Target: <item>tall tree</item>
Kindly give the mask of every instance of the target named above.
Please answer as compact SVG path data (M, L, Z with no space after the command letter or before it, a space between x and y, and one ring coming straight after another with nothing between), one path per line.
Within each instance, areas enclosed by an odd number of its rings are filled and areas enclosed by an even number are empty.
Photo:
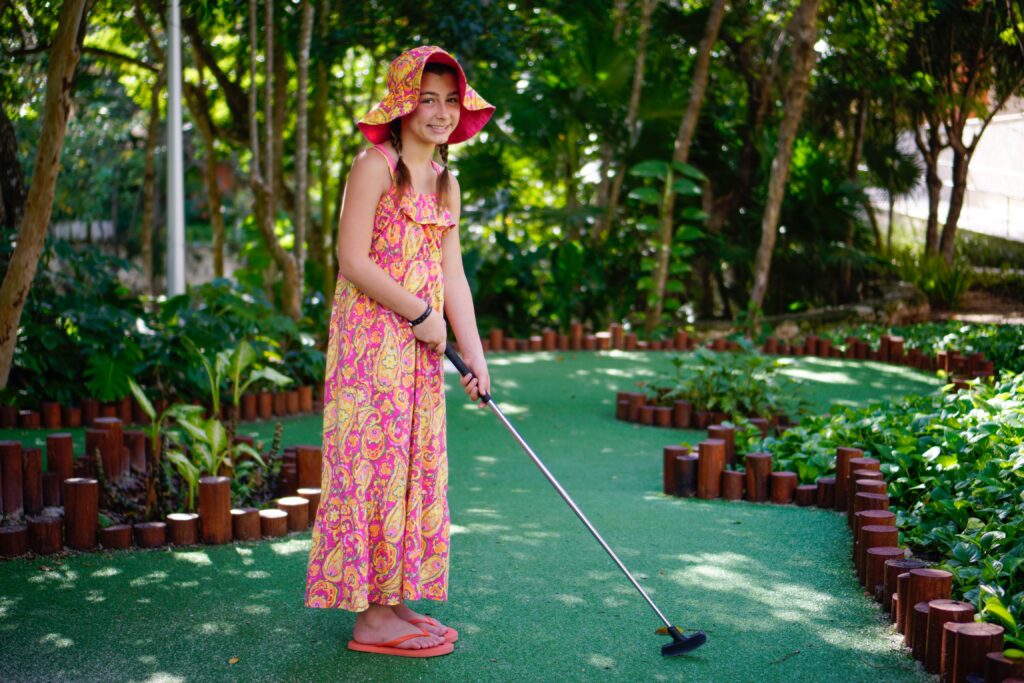
M755 312L762 308L768 285L772 255L777 236L779 215L788 177L792 151L810 84L810 76L816 57L814 47L816 40L817 15L820 0L801 0L790 23L789 30L792 36L792 64L783 105L784 115L779 130L776 153L772 163L767 195L761 226L761 240L756 254L750 300L751 307Z
M151 294L155 293L154 271L154 228L156 220L156 152L160 136L160 100L162 91L165 85L165 70L161 67L154 75L150 93L149 116L145 146L142 194L143 200L140 241L143 278L147 292ZM165 61L164 51L156 37L146 16L141 0L135 0L133 16L135 23L146 37L155 62L162 65Z
M143 278L146 290L150 294L154 294L154 226L156 218L156 150L160 135L160 99L164 75L162 69L152 84L144 156L143 199L140 242Z
M332 215L330 195L331 128L328 124L327 112L328 94L328 72L330 61L326 43L328 22L329 0L320 0L320 20L317 33L318 46L315 64L315 79L313 104L310 117L317 154L318 180L321 220L309 220L308 259L316 263L321 274L322 290L328 302L333 299L334 270L332 266L331 250L327 247L332 228L329 220Z
M628 106L624 122L624 126L626 138L624 147L619 154L623 157L636 145L640 133L639 124L639 110L646 66L648 38L650 30L652 15L658 0L641 0L634 70ZM607 187L607 194L599 193L598 206L604 208L603 216L596 222L595 235L597 241L607 232L615 218L626 173L626 165L623 159L616 165L614 174L609 187L605 176L609 170L602 164L602 181ZM615 32L621 33L621 26L617 26Z
M254 194L255 216L264 244L282 275L281 286L282 309L285 314L297 320L301 317L300 289L297 266L294 256L284 249L275 232L277 185L275 170L277 166L275 158L276 140L275 136L274 87L275 77L273 0L265 0L263 33L265 40L265 72L264 121L266 146L262 168L260 161L260 138L257 114L257 0L249 0L250 46L250 75L249 106L251 159L250 166L250 184Z
M200 134L204 151L203 174L207 192L207 206L212 230L214 275L219 278L224 276L224 263L226 236L222 210L221 195L217 177L219 162L216 135L206 99L204 79L204 68L199 64L197 68L199 80L198 84L186 83L184 90L190 113Z
M296 194L295 207L295 256L300 292L304 282L304 247L306 235L308 198L308 154L309 150L307 128L309 55L314 13L313 0L303 0L297 69L298 73L296 138L295 169L296 178L295 187Z
M6 231L15 229L19 224L24 206L25 196L24 181L20 164L17 157L17 142L14 128L7 114L4 106L0 106L0 227Z
M38 264L51 214L55 187L60 165L61 150L71 109L72 85L85 33L86 0L65 0L60 11L57 31L50 50L42 128L33 175L19 229L17 244L0 287L0 387L6 387L13 359L20 319Z
M710 65L711 53L718 36L725 12L725 0L713 0L695 63L688 102L675 139L672 159L673 165L679 167L686 164L704 100ZM667 170L659 213L658 244L653 275L653 289L645 324L646 332L651 333L661 321L673 238L674 209L676 194L674 190L674 172L672 166Z
M947 264L952 264L958 223L965 198L969 165L985 130L1010 97L1021 93L1024 83L1024 60L1021 53L1001 35L1007 26L1001 21L998 0L986 0L980 3L974 2L965 3L948 21L942 33L949 36L949 43L956 46L949 56L945 77L941 79L943 99L948 102L943 119L945 134L952 151L952 183L947 214L940 237L939 250ZM977 127L971 132L968 120L977 117Z

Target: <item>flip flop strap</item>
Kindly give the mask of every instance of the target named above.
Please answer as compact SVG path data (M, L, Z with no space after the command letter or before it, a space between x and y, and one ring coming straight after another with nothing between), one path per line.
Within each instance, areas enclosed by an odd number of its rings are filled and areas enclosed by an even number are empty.
M385 643L381 643L376 647L394 647L409 640L421 637L430 637L430 634L425 630L421 629L419 634L408 634L394 639Z
M409 619L407 623L414 625L422 624L426 624L432 626L440 626L440 622L432 618L427 617L425 618L418 618L410 620Z

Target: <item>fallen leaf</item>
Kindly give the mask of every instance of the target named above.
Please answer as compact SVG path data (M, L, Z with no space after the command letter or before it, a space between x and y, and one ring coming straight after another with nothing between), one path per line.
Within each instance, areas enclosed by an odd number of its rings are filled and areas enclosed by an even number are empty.
M228 661L228 663L233 665L238 663L240 661L238 657L231 657Z
M779 658L768 663L773 664L778 664L783 662L787 660L796 655L800 654L801 650L794 650Z

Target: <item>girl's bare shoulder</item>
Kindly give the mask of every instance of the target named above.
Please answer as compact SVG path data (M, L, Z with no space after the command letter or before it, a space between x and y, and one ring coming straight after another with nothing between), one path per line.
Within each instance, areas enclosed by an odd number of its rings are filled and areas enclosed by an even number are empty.
M357 154L353 162L350 174L350 180L370 181L379 180L386 185L390 180L390 164L381 153L373 148L366 148Z

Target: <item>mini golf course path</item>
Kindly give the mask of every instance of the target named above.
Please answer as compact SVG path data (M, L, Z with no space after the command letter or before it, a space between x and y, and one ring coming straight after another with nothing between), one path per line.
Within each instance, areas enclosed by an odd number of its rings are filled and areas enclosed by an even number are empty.
M849 535L843 517L815 509L667 498L661 494L661 446L683 440L698 441L703 434L630 425L613 420L614 391L632 389L636 380L670 367L666 355L613 353L603 354L519 354L492 358L493 392L507 414L668 616L682 627L705 629L710 641L690 656L664 660L659 653L658 620L490 413L466 404L449 375L450 500L453 512L451 591L448 605L419 607L458 628L463 636L452 656L423 661L357 654L345 650L354 615L302 608L308 532L277 541L168 551L98 553L0 562L0 680L239 681L344 681L683 680L695 682L892 683L933 680L897 649L886 619L860 591L849 567ZM832 400L859 406L870 399L933 390L937 381L902 367L800 358L791 371L806 381L810 399L821 407ZM316 419L285 421L285 443L318 443L320 426ZM0 438L39 439L42 433L2 432ZM265 423L250 429L266 438L274 427Z

